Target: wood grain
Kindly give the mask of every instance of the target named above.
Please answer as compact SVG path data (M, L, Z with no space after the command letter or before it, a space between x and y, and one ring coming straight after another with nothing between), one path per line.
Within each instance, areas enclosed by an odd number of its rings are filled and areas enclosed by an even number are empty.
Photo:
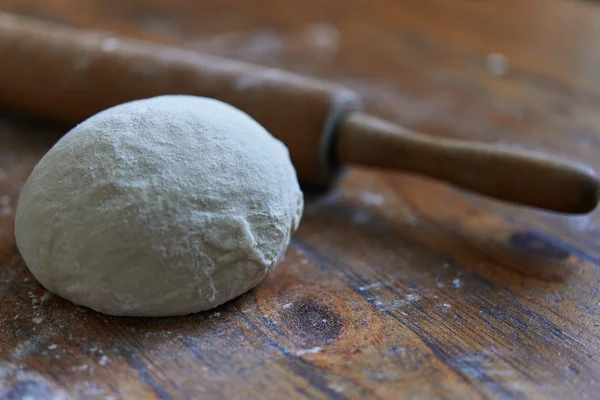
M412 175L352 169L334 192L310 200L299 231L279 268L254 290L216 310L183 318L129 319L107 317L70 304L44 291L27 271L15 247L12 223L19 190L35 162L68 128L35 117L2 112L0 124L0 398L140 398L147 399L382 398L471 398L594 399L600 389L600 261L598 212L582 217L564 217L492 202ZM363 94L369 112L435 135L496 142L556 153L600 168L597 152L600 145L600 83L596 77L600 66L600 9L589 3L548 0L466 1L324 0L243 2L238 0L192 2L147 0L0 0L0 9L66 24L92 27L315 75L350 86ZM489 61L495 52L508 58L508 69L498 76Z

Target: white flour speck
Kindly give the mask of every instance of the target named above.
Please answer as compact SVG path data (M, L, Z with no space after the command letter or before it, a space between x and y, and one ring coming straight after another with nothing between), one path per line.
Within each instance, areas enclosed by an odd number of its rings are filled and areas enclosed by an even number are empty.
M342 393L344 392L344 388L342 385L338 384L330 384L327 386L335 392L338 393Z
M209 318L215 317L216 318L220 317L221 313L220 312L216 312L212 314L212 316L211 314Z
M191 48L205 52L212 53L221 53L225 50L231 51L235 51L238 56L244 59L259 60L263 60L268 63L277 62L286 49L286 43L285 38L275 32L263 30L250 32L229 32L216 36L196 38L191 40L186 43L186 48Z
M53 344L49 346L48 347L49 350L53 350L57 348L58 346L55 344Z
M40 324L44 319L40 305L40 301L37 297L34 292L30 291L29 290L28 294L31 301L31 305L33 310L33 315L32 322L36 324Z
M382 283L373 283L368 285L359 287L359 289L358 290L362 292L362 291L366 291L372 289L377 288L382 285L380 284Z
M403 307L407 304L405 300L394 300L392 303L392 307L399 308Z
M113 52L117 50L120 44L120 40L116 38L112 38L108 37L110 38L106 38L102 41L101 46L102 51L109 53L109 52Z
M411 226L415 226L419 224L419 218L413 215L409 215L407 216L406 217L406 221L407 225Z
M574 229L582 231L588 231L594 229L595 225L593 216L586 216L588 215L580 217L578 216L569 217L571 218L566 219L567 224Z
M100 358L99 363L100 365L105 366L107 364L109 360L107 356L104 355Z
M284 309L287 309L291 307L292 305L292 303L288 303L284 305L283 306L282 308Z
M338 49L340 38L340 34L336 27L328 23L319 23L311 26L308 30L307 35L311 43L320 51L335 53Z
M462 285L462 280L459 278L457 278L453 280L452 283L455 288L461 288L463 284Z
M409 294L405 296L405 299L410 302L412 302L417 301L421 299L421 296L417 294Z
M500 76L504 75L508 72L509 68L509 61L507 57L502 54L498 53L492 53L487 55L487 69L491 74Z
M446 303L445 302L442 306L445 308L449 308L452 306L450 304Z
M300 350L295 353L298 356L306 354L320 353L318 352L322 351L322 349L321 347L314 347L310 349Z
M384 203L384 199L383 195L377 193L373 193L368 192L364 193L363 193L361 197L361 201L365 204L369 205L378 206L382 205Z

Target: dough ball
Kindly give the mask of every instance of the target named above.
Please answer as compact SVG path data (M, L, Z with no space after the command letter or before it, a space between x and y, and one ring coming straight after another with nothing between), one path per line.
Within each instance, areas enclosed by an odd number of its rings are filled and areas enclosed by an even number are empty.
M108 314L134 316L158 316L181 315L213 308L247 291L259 283L277 263L299 223L303 207L303 198L287 148L250 117L236 108L215 100L191 96L161 96L122 104L98 113L71 130L37 164L23 188L16 213L15 230L17 245L29 269L48 290L73 302Z

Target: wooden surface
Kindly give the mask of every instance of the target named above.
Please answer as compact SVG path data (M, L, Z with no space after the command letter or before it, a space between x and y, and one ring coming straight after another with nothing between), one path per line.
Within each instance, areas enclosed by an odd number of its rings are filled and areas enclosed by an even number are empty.
M100 398L188 399L341 398L499 398L597 398L600 388L600 225L597 212L581 217L565 217L501 204L410 175L353 169L331 194L309 202L299 231L278 269L253 291L213 311L181 318L129 319L107 317L70 304L44 291L28 272L15 248L12 220L20 188L36 161L68 127L2 110L0 128L0 399ZM458 1L337 0L270 1L109 0L0 0L0 9L64 24L93 27L328 78L359 91L373 114L440 136L475 139L541 150L586 162L599 169L600 107L600 7L591 4L552 0Z

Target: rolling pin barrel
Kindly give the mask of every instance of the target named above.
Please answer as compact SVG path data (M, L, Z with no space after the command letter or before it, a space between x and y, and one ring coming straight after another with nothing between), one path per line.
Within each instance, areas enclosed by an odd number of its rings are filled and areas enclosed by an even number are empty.
M329 83L303 77L295 74L161 45L129 39L125 40L96 32L59 28L0 12L0 98L0 106L15 108L71 123L77 123L106 108L131 100L166 94L186 94L210 97L226 102L248 113L289 148L291 157L301 181L327 185L335 178L339 169L330 162L332 136L343 115L358 108L358 98L352 91Z

